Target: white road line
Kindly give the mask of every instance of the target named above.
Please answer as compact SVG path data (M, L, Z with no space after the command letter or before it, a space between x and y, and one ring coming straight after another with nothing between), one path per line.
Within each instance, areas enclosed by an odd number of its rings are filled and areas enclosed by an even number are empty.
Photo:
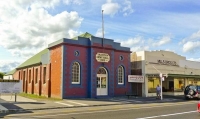
M67 101L67 102L76 104L84 106L88 106L88 104L85 104L72 101Z
M72 107L75 105L73 105L60 102L54 102L62 105L64 105Z
M135 119L149 119L153 118L164 117L171 116L184 114L198 112L196 111L190 111L186 112L176 113L163 115L153 116L149 117L137 118Z
M127 102L142 102L144 101L135 100L131 100L121 99L115 100L117 99L112 99L110 100L114 101Z
M75 113L77 112L73 113L61 114L57 114L51 115L50 113L50 115L36 116L32 116L30 117L41 118L45 118L51 116L60 116L64 115L62 116L71 115L85 114L100 113L110 112L123 111L127 110L140 109L152 108L159 107L164 107L160 105L156 106L145 107L135 108L130 108L124 109L110 110L99 111L87 112L81 112ZM167 106L171 106L182 105L186 105L184 104L174 104L172 105L164 105ZM194 112L198 112L196 111L191 111L190 113ZM140 119L145 119L145 118L137 118ZM149 119L147 117L146 119ZM187 103L190 104L192 103Z

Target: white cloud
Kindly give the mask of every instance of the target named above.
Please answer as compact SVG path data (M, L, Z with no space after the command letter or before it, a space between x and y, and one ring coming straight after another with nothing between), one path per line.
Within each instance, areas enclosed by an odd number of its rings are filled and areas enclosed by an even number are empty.
M83 0L63 0L64 3L68 5L70 4L74 4L79 5L83 4Z
M183 45L183 50L182 48L183 52L190 52L194 53L198 51L200 51L199 49L200 45L200 30L194 33L190 36L186 38L184 38L180 43L179 41L179 45Z
M18 66L20 66L18 65L22 62L18 61L13 61L7 60L9 61L4 61L0 60L0 72L8 72L14 69Z
M95 36L100 37L102 37L102 28L97 29L97 32L95 34ZM104 32L104 36L106 34L105 30Z
M171 40L172 39L168 36L163 36L159 41L152 44L154 46L159 46L164 45L170 42Z
M102 29L100 27L100 30L99 28L95 34L95 36L100 37L102 37Z
M137 47L132 47L131 50L132 52L143 51L149 50L149 46L135 46Z
M143 44L144 43L144 39L143 41L142 37L138 36L137 37L128 39L128 40L121 41L121 45L124 46L128 47L132 47L139 44Z
M134 12L133 7L132 9L131 1L127 0L125 0L124 4L125 6L122 11L123 13L124 11L123 15L126 16Z
M180 42L178 43L181 45L187 43L189 41L199 41L200 39L200 30L194 33L190 36L186 38L185 38Z
M117 3L113 3L112 0L107 0L107 3L103 4L102 6L102 10L104 10L104 14L113 16L117 13L120 8L120 5Z
M121 44L121 46L128 47L132 48L131 49L131 51L135 52L144 50L148 50L149 48L150 47L146 44L145 43L145 39L144 41L143 37L139 36L137 36L133 38L129 38L128 40L116 40L116 42L120 42Z
M200 43L200 41L196 41L192 42L193 41L190 41L186 42L183 46L183 52L193 52L193 53L197 51L199 51Z
M1 42L0 46L2 46L10 51L13 55L18 56L22 58L26 58L45 48L50 43L64 37L72 37L77 34L77 30L80 26L83 19L79 16L77 12L72 11L70 12L64 11L55 15L51 15L46 9L52 9L59 4L59 0L28 0L30 1L24 0L18 1L0 1L0 15L1 13L0 22L0 36Z
M196 61L200 62L200 58L190 58L186 60Z

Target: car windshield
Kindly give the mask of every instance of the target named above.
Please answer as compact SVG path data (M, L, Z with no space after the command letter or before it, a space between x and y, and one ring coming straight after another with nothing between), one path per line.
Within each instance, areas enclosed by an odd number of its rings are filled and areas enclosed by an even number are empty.
M195 90L196 90L196 86L190 86L190 89ZM199 86L199 88L200 88L200 87Z
M197 86L197 89L200 90L200 86Z

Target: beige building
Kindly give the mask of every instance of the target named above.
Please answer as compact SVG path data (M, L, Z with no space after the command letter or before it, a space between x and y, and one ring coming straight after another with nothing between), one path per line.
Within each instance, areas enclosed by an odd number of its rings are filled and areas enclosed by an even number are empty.
M165 74L164 79L162 82L163 95L183 95L184 88L189 84L199 84L200 86L200 62L198 62L186 60L186 57L177 54L170 51L165 51L161 50L159 51L145 51L135 52L131 54L131 65L132 63L131 70L131 74L134 75L142 75L146 78L145 79L144 83L137 85L141 85L142 94L141 95L145 97L154 96L156 95L156 87L159 83L160 86L160 73Z

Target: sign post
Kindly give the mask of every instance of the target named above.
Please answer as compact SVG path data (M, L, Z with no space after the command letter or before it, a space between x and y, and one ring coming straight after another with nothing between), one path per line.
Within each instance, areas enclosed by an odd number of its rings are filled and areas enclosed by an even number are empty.
M15 96L15 101L14 99L15 103L17 99L17 93L21 93L22 91L22 81L20 80L0 80L0 94L3 93L8 93L16 95Z
M160 81L161 93L160 91L161 101L163 99L162 90L162 85L163 75L164 74L160 73Z

